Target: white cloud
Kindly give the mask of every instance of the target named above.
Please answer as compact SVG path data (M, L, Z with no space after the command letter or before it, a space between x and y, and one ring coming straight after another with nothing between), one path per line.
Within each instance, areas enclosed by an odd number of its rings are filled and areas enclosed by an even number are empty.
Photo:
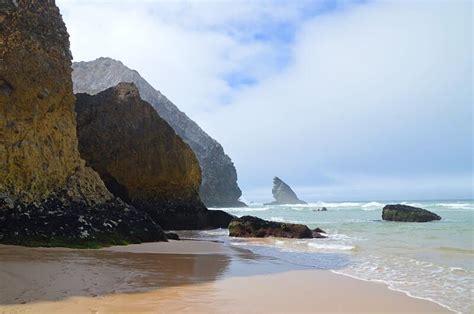
M356 5L341 2L337 9L319 15L309 2L255 2L251 1L166 3L118 1L112 2L63 0L59 2L71 35L72 50L76 60L90 60L100 56L113 57L136 69L153 85L171 99L223 145L236 164L245 195L260 197L258 190L265 185L270 197L271 176L278 175L304 190L307 196L318 199L317 194L334 199L354 199L387 197L369 181L382 182L397 195L418 193L420 198L439 194L440 198L463 195L467 198L472 188L472 80L472 4L468 1L415 1L372 2ZM246 87L232 88L224 77L242 73L256 79L256 84ZM259 34L278 37L287 24L294 32L294 38L279 40L259 39ZM323 2L315 2L322 11ZM282 57L287 58L283 64L278 62Z

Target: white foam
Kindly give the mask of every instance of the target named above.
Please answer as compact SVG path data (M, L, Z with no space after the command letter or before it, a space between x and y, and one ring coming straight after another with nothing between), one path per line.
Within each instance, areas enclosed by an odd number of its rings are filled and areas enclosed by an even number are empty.
M213 235L218 236L222 235L223 236L227 236L229 234L228 229L215 229L211 230L204 230L200 231L201 234L208 235Z
M375 210L382 209L384 206L384 204L377 202L370 202L365 204L364 204L361 206L362 210Z
M272 221L279 222L285 222L284 218L282 217L270 217L271 222Z
M366 279L339 271L334 270L330 270L331 272L335 274L340 275L367 282L376 282L381 283L386 285L390 290L403 293L412 298L424 300L432 302L437 304L453 312L458 313L460 314L461 312L456 310L449 306L442 303L431 298L416 296L405 290L399 288L395 288L392 284L392 282L383 280L375 279Z
M446 207L450 208L459 209L467 209L472 208L473 204L465 203L438 203L440 204L436 204L436 206Z
M247 212L262 211L266 211L270 209L269 207L241 207L237 208L218 208L227 212Z
M338 250L347 251L355 249L355 246L346 245L336 244L328 244L322 243L308 242L307 244L309 247L324 250Z

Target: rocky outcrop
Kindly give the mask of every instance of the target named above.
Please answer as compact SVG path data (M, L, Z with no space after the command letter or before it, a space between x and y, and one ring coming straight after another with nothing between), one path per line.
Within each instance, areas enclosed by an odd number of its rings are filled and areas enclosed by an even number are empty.
M140 76L138 72L128 68L119 61L108 58L100 58L89 62L79 62L73 64L73 75L74 89L76 93L86 93L94 95L116 85L121 82L133 82L138 88L143 99L151 104L159 114L192 149L198 158L202 171L202 183L200 189L201 200L209 207L235 207L246 206L238 200L242 193L237 184L237 174L232 160L225 153L221 145L207 134L193 121L184 113L179 110L175 105Z
M118 241L135 242L151 240L166 240L160 227L146 215L118 200L107 190L97 173L86 167L79 154L77 138L71 75L71 57L67 32L58 9L53 0L4 0L0 4L0 242L30 245L87 245L93 243L100 245L112 244Z
M269 237L296 238L324 238L325 236L321 235L322 230L320 229L310 230L306 225L298 224L284 223L268 221L252 216L243 216L243 217L232 220L229 225L229 235L235 237L254 237L258 238Z
M87 164L97 171L111 192L126 202L147 213L165 229L201 229L213 227L227 227L228 223L220 224L218 219L213 219L199 197L199 191L201 180L201 171L198 161L190 148L158 114L150 104L141 99L137 87L132 83L120 83L115 87L110 88L94 96L87 94L77 94L76 110L80 152ZM232 216L226 214L230 220Z
M398 205L387 205L383 208L382 219L390 221L413 222L427 222L435 220L441 220L440 216L427 210L420 208L410 206L406 205L396 204Z
M275 201L264 205L274 205L295 204L307 204L306 202L299 199L294 191L284 182L280 178L276 177L273 180L273 184L272 193Z

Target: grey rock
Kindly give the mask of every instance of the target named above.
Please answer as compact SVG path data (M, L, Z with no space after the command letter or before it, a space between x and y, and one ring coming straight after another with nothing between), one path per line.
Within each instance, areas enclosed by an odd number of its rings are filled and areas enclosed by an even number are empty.
M156 90L136 71L130 69L119 61L108 58L101 58L88 62L78 62L73 64L73 80L75 93L86 93L94 95L116 85L121 82L132 82L138 87L141 97L155 108L159 114L192 149L198 158L202 171L202 182L200 190L200 196L205 205L209 207L239 207L247 205L239 201L241 191L237 183L237 175L235 167L229 156L225 154L222 146L205 132L193 121L162 94Z
M435 220L441 220L440 216L427 210L420 208L410 206L406 205L397 204L395 205L387 205L383 208L382 219L390 221L413 222L427 222Z
M267 205L300 204L307 204L306 202L299 199L294 191L284 182L280 178L276 177L273 180L273 184L272 193L275 200L274 202L264 204Z

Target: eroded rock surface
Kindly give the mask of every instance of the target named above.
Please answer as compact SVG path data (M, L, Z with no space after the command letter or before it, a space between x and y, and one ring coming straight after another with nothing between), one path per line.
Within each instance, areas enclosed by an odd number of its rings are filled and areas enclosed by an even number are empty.
M200 189L200 196L205 205L209 207L238 207L246 205L239 201L241 191L237 183L237 174L233 163L229 156L225 154L222 146L207 134L193 121L184 113L179 110L175 105L140 76L138 72L128 68L119 61L108 58L100 58L89 62L79 62L73 64L73 73L74 89L76 93L86 93L94 95L116 85L121 82L133 82L138 88L142 98L153 106L159 114L192 149L198 158L202 171L202 183Z
M77 94L76 110L77 114L79 143L80 151L87 164L98 172L111 192L126 202L147 213L165 229L202 229L211 227L211 218L209 212L200 199L199 194L201 179L201 169L193 151L158 114L150 104L141 99L137 87L132 83L121 83L94 96L87 94ZM227 224L212 227L227 227Z
M322 230L318 228L313 231L309 229L306 225L298 224L284 223L268 221L252 216L243 216L243 217L232 220L229 225L229 235L235 237L257 237L255 238L270 237L295 238L325 238L325 236L321 235Z
M299 199L294 191L284 182L280 178L276 177L273 180L273 184L272 193L275 201L265 204L268 205L274 205L295 204L307 204L306 202Z
M97 173L86 167L79 154L77 138L71 75L71 56L67 31L55 2L51 0L5 0L0 3L0 243L47 245L57 240L58 245L89 243L111 244L116 241L166 240L159 226L146 215L137 211L114 197L107 189ZM118 223L110 227L103 227L109 219ZM146 236L144 228L150 231Z

